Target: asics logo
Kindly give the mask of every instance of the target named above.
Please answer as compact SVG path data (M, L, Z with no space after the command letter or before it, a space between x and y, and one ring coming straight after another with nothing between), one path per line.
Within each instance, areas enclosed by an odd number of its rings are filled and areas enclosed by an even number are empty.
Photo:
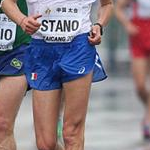
M83 74L85 71L85 67L82 67L78 72L78 74Z

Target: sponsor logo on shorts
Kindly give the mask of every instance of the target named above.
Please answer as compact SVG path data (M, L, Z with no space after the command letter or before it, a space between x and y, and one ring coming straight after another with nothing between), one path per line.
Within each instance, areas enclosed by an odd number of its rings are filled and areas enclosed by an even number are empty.
M37 80L37 73L31 73L31 80Z
M100 63L100 60L98 55L96 55L95 64L97 67L101 69L102 67Z
M84 67L80 68L80 70L78 72L78 74L83 74L85 71L85 67Z
M20 69L22 68L22 64L23 64L21 61L16 58L13 58L10 64L12 66L15 68Z

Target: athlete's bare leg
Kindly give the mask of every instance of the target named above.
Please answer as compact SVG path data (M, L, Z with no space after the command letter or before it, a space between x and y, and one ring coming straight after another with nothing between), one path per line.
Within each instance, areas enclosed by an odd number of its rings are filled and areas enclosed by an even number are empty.
M149 65L149 60L145 58L133 58L132 63L133 79L134 77L137 92L144 105L146 110L145 119L144 118L145 122L146 122L150 123L150 92L148 90L147 83L149 76L149 70L150 72Z
M39 150L53 150L57 148L58 150L57 139L57 124L59 113L60 104L61 96L61 90L44 91L40 91L34 90L33 93L33 104L34 120L35 126L36 140L37 146Z
M25 76L18 76L16 77L4 77L0 78L0 150L16 150L16 145L14 137L14 127L15 119L17 114L23 97L25 93L27 87L26 82Z
M90 74L83 77L81 78L64 84L65 103L64 119L63 132L64 143L65 145L65 150L83 150L84 148L84 137L85 121L87 110L88 101L89 97L90 90L92 77L92 74Z
M74 81L69 82L64 84L65 104L64 125L64 130L63 134L65 139L65 150L81 150L83 149L84 141L84 131L85 119L87 108L88 101L92 75L91 74L84 77ZM36 138L37 146L39 150L50 150L59 149L60 147L58 149L57 138L57 124L59 113L61 98L61 91L59 90L47 91L40 91L34 90L33 95L33 104L34 118L35 126Z

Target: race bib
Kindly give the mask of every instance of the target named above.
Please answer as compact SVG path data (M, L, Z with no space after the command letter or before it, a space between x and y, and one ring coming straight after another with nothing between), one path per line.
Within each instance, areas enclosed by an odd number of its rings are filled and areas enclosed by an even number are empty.
M79 31L81 27L82 19L82 10L80 6L54 6L48 6L43 4L41 5L40 6L40 12L38 13L42 14L42 18L40 18L41 26L39 30L38 29L38 33L42 34L43 38L46 42L58 42L60 43L71 42L75 36L76 36Z
M9 19L5 14L0 14L0 51L5 51L13 49L13 44L15 40L16 32L16 24Z

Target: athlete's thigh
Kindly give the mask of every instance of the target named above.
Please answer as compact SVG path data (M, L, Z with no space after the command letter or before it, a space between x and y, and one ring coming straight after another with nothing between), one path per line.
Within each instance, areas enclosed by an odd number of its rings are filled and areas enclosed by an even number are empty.
M88 102L90 90L92 77L92 73L91 73L87 75L76 80L75 80L68 82L64 83L63 88L64 86L65 103L64 120L65 122L70 123L77 122L83 120L83 123L86 115Z
M0 119L7 119L10 124L14 122L16 116L21 103L22 99L25 94L27 87L26 79L24 75L20 76L12 77L4 77L0 78L0 117L3 117Z
M148 76L149 68L149 59L147 58L133 58L132 61L132 70L134 79L137 85L137 86L141 86L141 85L145 84Z
M52 136L56 136L56 129L58 118L59 110L61 99L61 90L54 90L44 91L34 90L33 93L33 107L34 119L36 134L37 139L41 138L46 139L52 138Z

